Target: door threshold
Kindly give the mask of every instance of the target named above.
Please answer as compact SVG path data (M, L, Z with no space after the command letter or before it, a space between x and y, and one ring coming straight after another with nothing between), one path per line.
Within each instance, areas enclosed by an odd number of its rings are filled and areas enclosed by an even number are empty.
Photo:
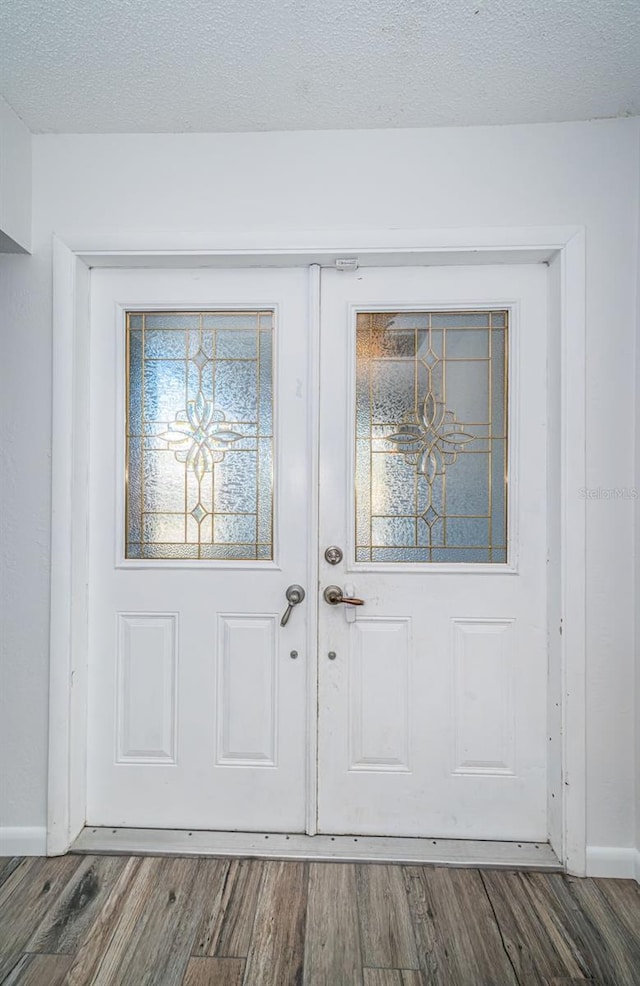
M402 837L345 836L236 832L196 830L85 827L69 849L72 853L93 854L172 855L227 857L244 857L287 860L364 862L444 865L448 866L562 871L563 867L548 843L411 838Z

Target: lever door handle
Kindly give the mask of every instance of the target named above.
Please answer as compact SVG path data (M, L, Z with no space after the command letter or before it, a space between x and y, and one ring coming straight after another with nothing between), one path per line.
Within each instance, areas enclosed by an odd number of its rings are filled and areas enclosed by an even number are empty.
M288 622L293 608L304 600L305 596L305 591L302 586L295 584L288 586L285 593L288 605L281 619L280 624L283 628Z
M338 586L334 585L329 585L324 589L323 596L326 602L330 605L337 605L341 603L357 606L365 605L364 600L358 598L345 596L342 589Z

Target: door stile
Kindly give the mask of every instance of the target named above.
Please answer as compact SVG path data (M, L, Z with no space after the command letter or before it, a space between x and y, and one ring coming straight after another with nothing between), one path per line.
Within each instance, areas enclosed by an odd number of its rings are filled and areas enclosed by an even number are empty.
M315 835L317 831L318 775L317 751L318 747L318 694L319 644L318 630L319 540L319 422L320 400L320 280L321 268L319 264L311 264L309 268L308 311L308 363L306 399L308 403L308 487L309 491L308 514L308 566L307 581L308 619L306 664L307 686L307 727L306 806L306 835Z

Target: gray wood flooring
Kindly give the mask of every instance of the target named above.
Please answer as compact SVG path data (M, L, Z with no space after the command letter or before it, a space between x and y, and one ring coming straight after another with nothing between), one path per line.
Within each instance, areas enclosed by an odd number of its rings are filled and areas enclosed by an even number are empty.
M635 882L570 878L558 873L499 871L421 866L168 857L68 856L58 858L0 859L0 985L5 986L344 986L579 986L640 986L640 888Z

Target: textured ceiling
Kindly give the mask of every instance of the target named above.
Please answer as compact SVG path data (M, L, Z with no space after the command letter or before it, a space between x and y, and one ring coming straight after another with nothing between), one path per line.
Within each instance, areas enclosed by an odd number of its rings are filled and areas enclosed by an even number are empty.
M554 121L640 114L640 0L267 0L2 0L0 7L0 92L34 132L159 132L374 128Z

